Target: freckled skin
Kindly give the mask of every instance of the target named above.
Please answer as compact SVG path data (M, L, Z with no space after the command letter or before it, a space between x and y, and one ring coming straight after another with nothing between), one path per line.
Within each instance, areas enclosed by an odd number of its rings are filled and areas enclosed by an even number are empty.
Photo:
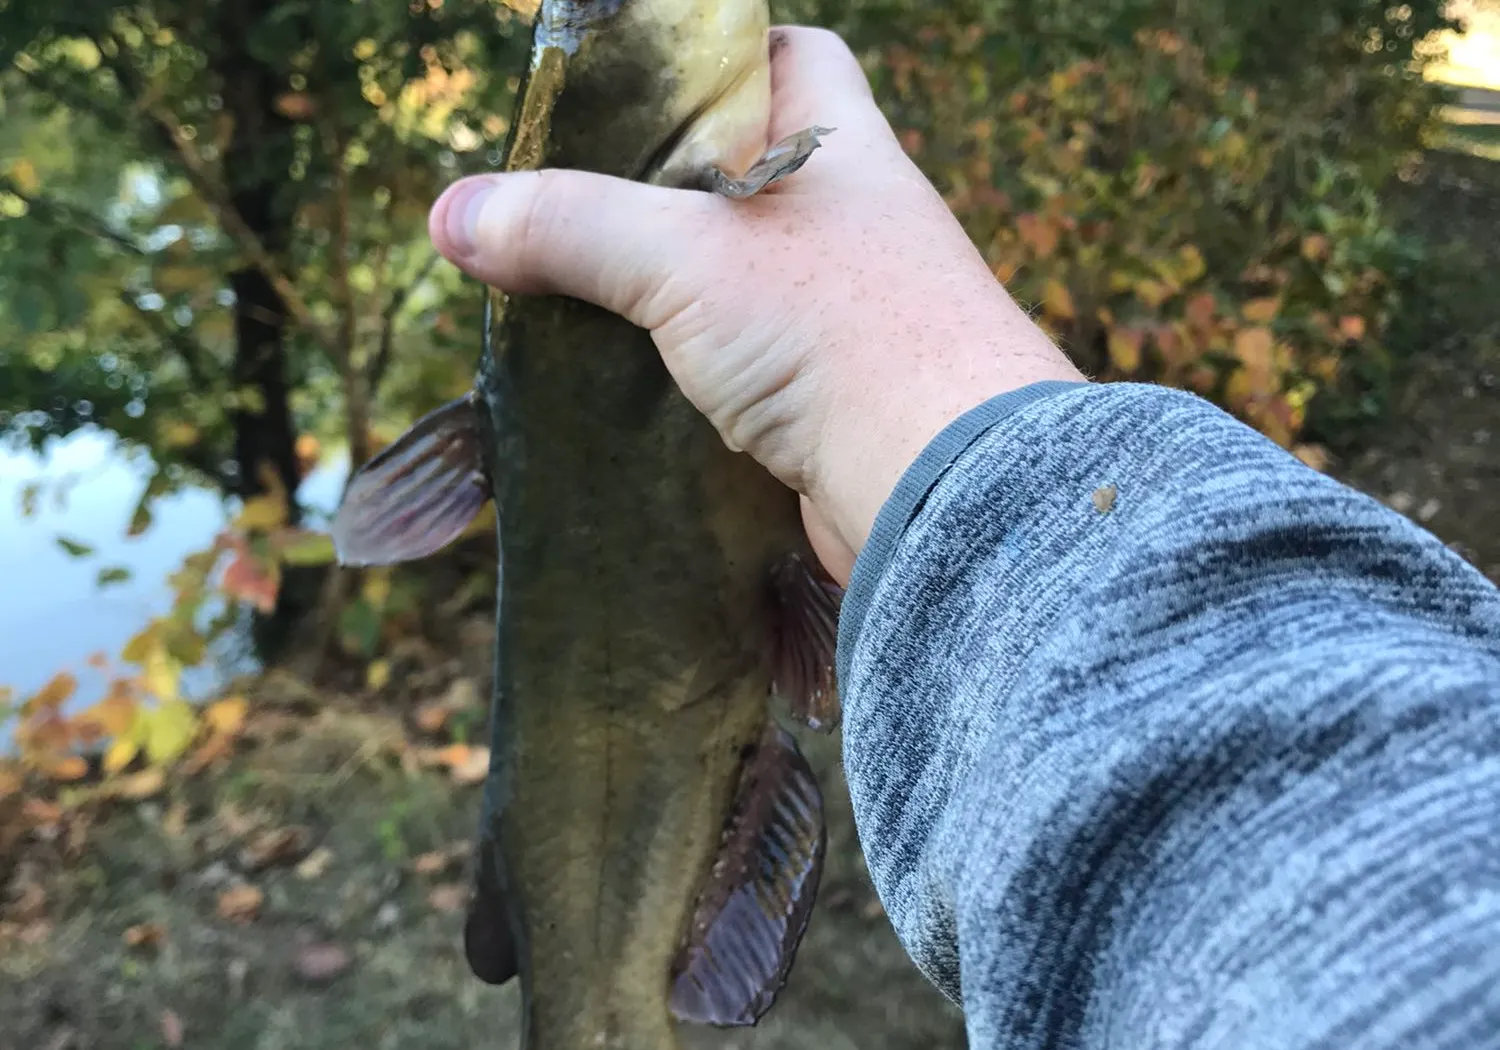
M671 967L720 837L744 751L759 739L770 713L768 569L785 552L805 549L796 498L744 454L732 453L672 382L646 332L578 300L540 297L498 301L478 384L492 485L503 515L493 765L483 822L517 938L528 1050L669 1050L677 1045L667 1005ZM619 3L546 3L537 40L581 36L574 54L554 46L535 56L508 154L510 167L567 167L673 183L693 173L681 156L716 149L726 170L738 171L762 152L769 109L765 0L627 0ZM711 134L677 136L695 118L715 117Z

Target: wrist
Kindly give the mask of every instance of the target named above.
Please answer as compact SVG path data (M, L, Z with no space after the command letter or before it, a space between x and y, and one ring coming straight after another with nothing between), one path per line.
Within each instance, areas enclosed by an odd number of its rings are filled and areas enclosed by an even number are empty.
M972 409L1000 395L1047 380L1082 382L1085 378L1039 329L1016 310L1025 327L1004 349L987 346L964 350L951 349L935 359L918 353L905 370L883 370L848 385L836 410L830 414L826 436L814 461L808 485L811 498L821 507L829 526L856 556L863 548L880 511L907 470L946 427Z

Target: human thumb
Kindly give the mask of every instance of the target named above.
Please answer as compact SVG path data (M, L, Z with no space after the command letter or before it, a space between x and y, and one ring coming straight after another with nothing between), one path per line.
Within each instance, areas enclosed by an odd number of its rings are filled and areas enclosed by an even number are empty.
M468 274L509 294L562 294L594 303L643 327L654 328L679 307L663 302L657 293L668 284L668 276L695 272L692 259L683 258L716 217L708 214L717 202L708 194L687 193L588 172L547 168L540 171L474 176L455 183L442 194L429 215L429 234L437 251Z

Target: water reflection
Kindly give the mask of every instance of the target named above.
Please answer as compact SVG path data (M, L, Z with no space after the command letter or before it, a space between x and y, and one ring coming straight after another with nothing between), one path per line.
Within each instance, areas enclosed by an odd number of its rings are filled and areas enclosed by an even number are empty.
M155 502L153 524L142 536L126 537L130 517L153 469L148 455L126 451L106 432L89 428L50 442L43 454L0 448L0 625L0 684L12 686L18 698L33 692L61 669L78 674L79 692L66 706L71 710L93 703L102 693L104 680L85 665L89 654L102 650L115 657L123 643L152 617L170 609L172 595L166 579L188 553L209 546L229 517L220 496L206 489L186 489ZM343 460L321 464L304 482L298 495L309 510L308 526L317 527L335 507L347 468ZM202 696L225 676L254 666L246 645L231 640L203 667L190 670L182 681L188 696ZM45 485L31 518L21 514L22 493L30 483L39 481ZM115 566L129 570L129 579L102 589L96 584L100 569ZM94 548L92 557L72 557L56 542L59 535ZM0 729L0 747L9 742L9 729Z

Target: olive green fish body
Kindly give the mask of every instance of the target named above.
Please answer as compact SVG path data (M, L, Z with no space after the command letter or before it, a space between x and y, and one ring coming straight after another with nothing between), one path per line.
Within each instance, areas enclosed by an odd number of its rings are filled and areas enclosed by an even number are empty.
M708 865L717 850L744 757L766 729L773 623L767 581L777 559L802 544L794 497L743 456L732 453L671 383L644 332L582 303L549 299L513 303L497 345L499 446L514 452L494 482L504 510L493 768L499 796L488 817L506 869L507 895L518 925L518 954L534 1047L669 1047L668 979Z

